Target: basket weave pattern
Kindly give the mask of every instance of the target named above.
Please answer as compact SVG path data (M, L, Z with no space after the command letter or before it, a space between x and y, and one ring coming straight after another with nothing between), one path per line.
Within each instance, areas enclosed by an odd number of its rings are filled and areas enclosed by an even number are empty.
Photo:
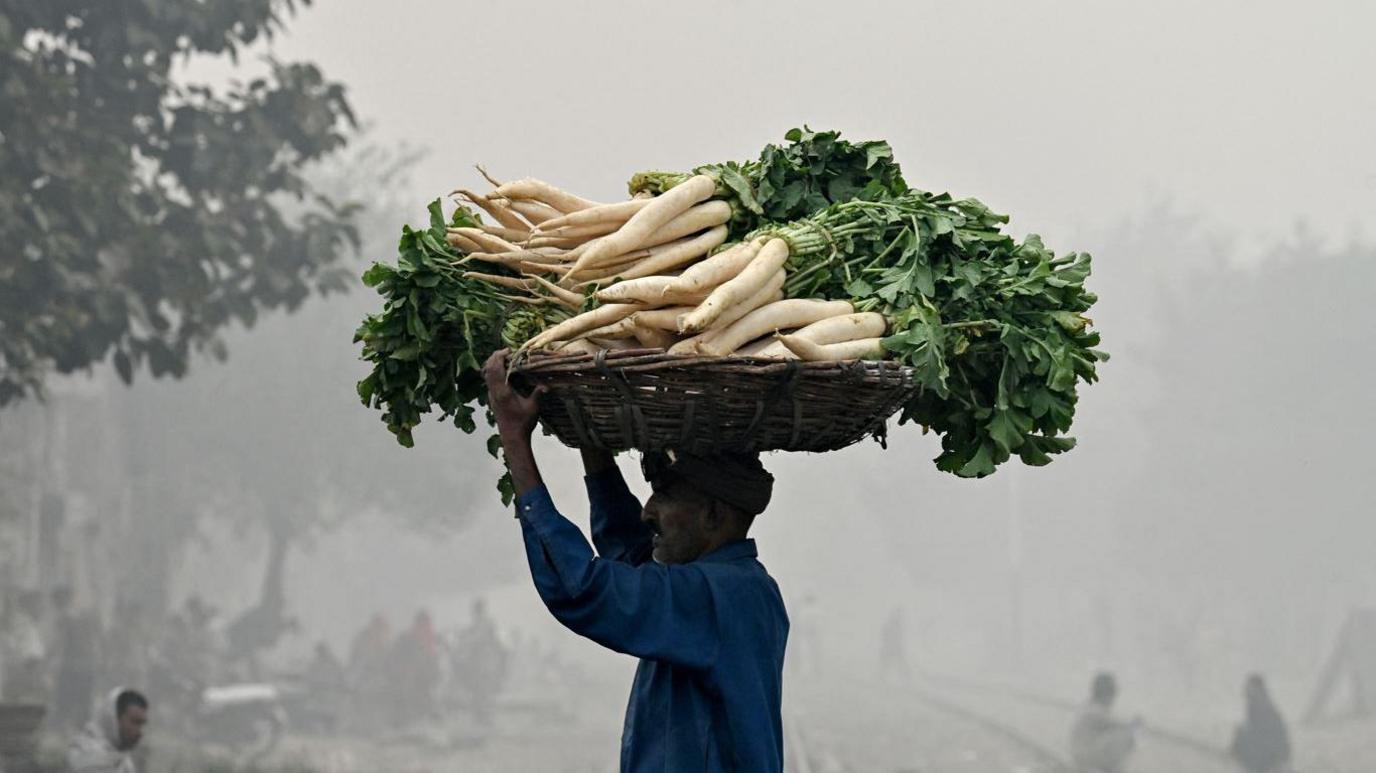
M739 357L702 357L665 354L661 349L557 355L535 353L511 371L514 378L549 389L541 399L541 425L567 446L611 450L681 450L690 452L787 450L820 452L843 448L871 435L883 441L886 421L916 390L911 368L892 362L787 362Z

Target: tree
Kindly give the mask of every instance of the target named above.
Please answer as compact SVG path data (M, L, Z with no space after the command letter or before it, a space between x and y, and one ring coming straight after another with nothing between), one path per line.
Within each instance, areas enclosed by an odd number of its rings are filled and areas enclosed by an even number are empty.
M194 3L129 0L122 2L0 0L0 84L6 109L0 112L0 343L0 406L41 393L46 375L87 369L109 358L125 384L145 365L152 376L184 376L193 351L226 357L221 331L234 320L250 327L264 309L296 309L310 294L344 290L348 275L336 265L341 254L358 245L353 206L336 203L308 181L306 170L344 147L356 125L342 85L327 80L314 64L269 60L269 75L223 89L177 83L173 68L194 55L229 55L237 63L240 51L283 30L286 18L310 0L206 0Z

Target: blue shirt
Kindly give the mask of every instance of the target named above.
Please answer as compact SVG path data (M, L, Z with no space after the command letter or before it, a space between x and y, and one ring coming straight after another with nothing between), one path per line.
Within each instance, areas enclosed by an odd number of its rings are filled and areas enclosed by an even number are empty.
M700 773L708 771L783 772L781 701L783 659L789 624L778 586L758 561L754 540L734 541L687 564L663 565L651 561L651 530L640 520L641 506L614 468L587 479L595 554L580 530L556 510L544 485L516 499L529 563L537 591L552 614L569 629L608 648L640 658L625 719L621 753L622 773Z

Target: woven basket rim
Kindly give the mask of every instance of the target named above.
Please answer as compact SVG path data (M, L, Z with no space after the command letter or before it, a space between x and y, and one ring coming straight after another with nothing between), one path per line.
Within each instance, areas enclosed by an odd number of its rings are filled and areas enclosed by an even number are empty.
M715 367L745 368L760 373L780 372L800 368L807 371L852 370L858 368L870 368L897 372L901 376L913 376L914 368L892 360L857 360L807 361L732 355L722 356L671 354L660 348L641 348L564 354L542 351L530 353L514 366L508 365L511 373L537 375L542 373L578 371L586 368L599 369L603 367L620 369L672 365L677 367L711 369Z

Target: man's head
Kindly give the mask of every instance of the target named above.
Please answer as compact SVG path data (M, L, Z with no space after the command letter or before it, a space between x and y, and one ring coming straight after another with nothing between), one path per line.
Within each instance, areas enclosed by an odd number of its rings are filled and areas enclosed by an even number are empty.
M134 690L122 690L116 698L115 707L119 748L126 751L134 748L141 741L148 718L149 703L142 694Z
M654 533L653 559L664 564L689 563L727 543L745 538L755 516L764 510L772 492L773 478L763 468L755 454L739 454L704 456L668 453L647 453L641 462L645 476L652 486L653 494L644 507L642 519Z
M1116 697L1118 690L1115 677L1111 673L1103 672L1096 675L1093 681L1091 691L1091 697L1094 702L1107 707L1111 707Z

